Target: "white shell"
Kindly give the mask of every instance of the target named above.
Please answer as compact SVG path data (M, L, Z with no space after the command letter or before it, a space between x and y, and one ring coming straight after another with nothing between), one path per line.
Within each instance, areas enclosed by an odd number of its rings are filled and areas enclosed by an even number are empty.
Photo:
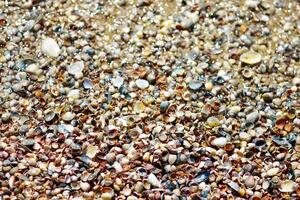
M290 180L285 180L287 181L284 181L280 183L280 188L278 189L282 192L288 192L286 193L294 192L298 186L298 184Z
M118 77L112 79L112 82L113 86L119 88L122 84L123 86L124 81L123 78L118 76Z
M67 67L67 69L68 73L74 75L78 74L82 72L84 68L84 62L82 61L78 61L76 62L75 62Z
M60 48L56 41L54 39L50 38L45 38L47 39L42 40L41 49L44 54L50 57L55 57L59 56L60 52Z
M272 168L268 170L266 174L268 176L273 176L277 175L280 169L278 168Z
M75 90L71 90L68 94L69 101L70 100L74 100L79 98L79 94L80 90L78 89L73 89Z
M36 74L37 75L41 73L41 71L38 64L35 63L33 64L28 65L25 71L32 74Z
M240 61L242 61L244 63L252 65L260 62L262 58L263 57L259 54L253 51L249 51L244 53L240 56Z
M221 138L217 138L212 141L212 144L218 147L224 147L226 145L227 141L228 140L224 137L219 137Z
M138 88L143 89L145 89L149 87L149 82L147 80L141 79L137 79L135 82Z
M90 158L94 158L96 155L98 151L98 147L96 146L90 145L89 147L88 145L86 152L86 156L88 156Z
M151 173L152 174L149 174L148 178L148 182L155 187L161 187L161 184L155 175Z
M74 117L75 115L71 112L67 112L62 115L62 119L65 121L71 121Z

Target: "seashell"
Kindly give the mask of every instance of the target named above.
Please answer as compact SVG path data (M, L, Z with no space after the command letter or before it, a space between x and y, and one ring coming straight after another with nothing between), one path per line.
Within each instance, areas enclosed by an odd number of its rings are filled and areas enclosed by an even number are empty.
M224 150L228 152L232 151L234 148L235 147L234 144L227 144L224 146Z
M234 116L238 114L241 110L241 107L239 106L233 106L229 108L228 113L229 116Z
M228 184L228 186L237 192L241 191L240 190L240 186L236 183L232 181L231 180Z
M67 97L68 95L69 100L75 100L79 98L80 94L80 90L78 89L73 89L75 90L71 90L68 94Z
M273 176L277 175L280 169L278 168L273 168L269 169L266 173L267 176Z
M119 173L123 171L123 169L120 163L118 162L114 162L114 164L112 165L115 169L117 173Z
M62 119L65 121L70 121L74 119L75 115L71 112L67 112L62 115Z
M205 171L201 172L194 178L192 180L189 184L190 185L194 184L198 184L202 182L204 182L209 179L210 175L210 172L208 171Z
M161 187L161 183L160 182L157 178L152 172L150 175L149 173L148 179L147 179L150 184L155 187L159 187L157 188Z
M140 89L145 89L149 87L149 82L147 80L141 79L137 79L135 82L137 87Z
M84 192L85 190L85 192L90 190L90 184L86 182L80 182L80 187Z
M103 187L101 190L102 196L101 194L101 199L104 200L111 200L114 196L114 190L112 188L108 187Z
M255 111L251 113L246 116L246 122L249 123L253 124L257 121L259 120L260 116L259 112L257 111Z
M55 113L51 111L47 113L46 113L44 118L47 123L54 122L56 119L57 121L57 117L56 113Z
M9 179L8 184L11 189L14 187L15 180L15 176L11 176Z
M258 53L253 51L249 51L244 53L240 56L240 61L242 61L244 63L252 65L261 62L262 58L262 56Z
M171 154L169 154L168 159L169 164L171 164L171 165L175 163L177 159L177 155Z
M168 108L170 104L169 101L163 101L162 103L161 101L160 107L160 111L165 112Z
M83 84L84 89L92 89L93 87L93 82L89 79L86 78L84 79L82 84Z
M222 125L221 124L218 118L213 116L212 116L208 118L206 123L207 123L208 126L212 128L215 127Z
M244 181L246 187L251 188L253 188L255 186L256 182L254 176L247 176Z
M113 86L119 88L123 85L124 81L122 77L118 76L118 77L112 79L112 82Z
M285 181L280 182L280 186L279 190L282 192L290 193L293 192L298 188L298 184L293 181L289 180L285 180Z
M107 136L112 139L118 136L119 134L119 129L117 127L110 125L109 124L108 129Z
M68 73L72 75L76 75L80 73L82 73L82 72L84 68L84 62L82 61L78 61L76 62L75 62L67 67L67 69Z
M79 182L75 181L76 182L73 182L70 184L72 189L75 190L79 190L80 189L80 185Z
M52 38L48 38L50 37L43 39L41 45L41 51L46 55L50 57L55 57L59 56L60 52L61 51L59 46L56 41Z
M189 89L194 90L192 91L196 91L200 89L203 85L203 83L198 81L193 81L188 84Z
M244 69L242 72L243 77L248 79L252 77L254 73L253 72L253 71L248 69Z
M158 137L160 141L164 142L168 140L168 136L164 133L159 133L157 137Z
M96 146L91 145L87 147L86 152L86 156L87 156L92 159L93 158L95 157L98 152L98 147Z
M28 172L29 175L32 176L36 176L40 174L42 172L41 169L37 168L31 168Z
M133 108L136 113L142 113L145 109L145 108L144 104L140 101L139 101L135 103Z
M41 74L42 71L37 63L33 63L33 64L28 65L25 70L27 73L38 75Z
M215 139L212 141L212 144L218 147L224 147L227 143L227 139L224 137L220 137Z

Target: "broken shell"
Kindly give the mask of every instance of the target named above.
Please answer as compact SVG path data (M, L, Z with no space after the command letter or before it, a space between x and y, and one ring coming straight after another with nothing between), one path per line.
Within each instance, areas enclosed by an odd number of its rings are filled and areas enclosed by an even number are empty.
M42 172L41 169L37 168L31 168L28 172L29 175L32 176L36 176L40 174Z
M44 54L50 57L55 57L59 56L60 52L60 48L55 40L51 38L47 38L43 40L42 39L41 49Z
M145 108L144 104L140 101L138 102L137 102L134 104L134 108L133 108L135 112L140 113L144 111L145 109Z
M244 53L240 56L240 60L244 63L252 65L260 62L262 58L262 56L258 53L253 51L249 51Z
M75 100L79 98L80 94L80 90L78 89L73 89L75 90L71 90L68 94L69 101L70 100Z
M90 79L86 79L86 77L83 81L82 86L83 84L84 89L92 89L93 87L93 83Z

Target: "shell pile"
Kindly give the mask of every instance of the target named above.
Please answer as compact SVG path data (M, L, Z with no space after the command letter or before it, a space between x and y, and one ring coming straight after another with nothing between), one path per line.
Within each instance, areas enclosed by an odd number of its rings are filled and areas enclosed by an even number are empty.
M296 0L244 0L238 1L216 0L54 0L44 1L40 0L1 0L0 5L0 199L66 199L141 200L250 199L254 200L281 199L300 199L300 3Z

